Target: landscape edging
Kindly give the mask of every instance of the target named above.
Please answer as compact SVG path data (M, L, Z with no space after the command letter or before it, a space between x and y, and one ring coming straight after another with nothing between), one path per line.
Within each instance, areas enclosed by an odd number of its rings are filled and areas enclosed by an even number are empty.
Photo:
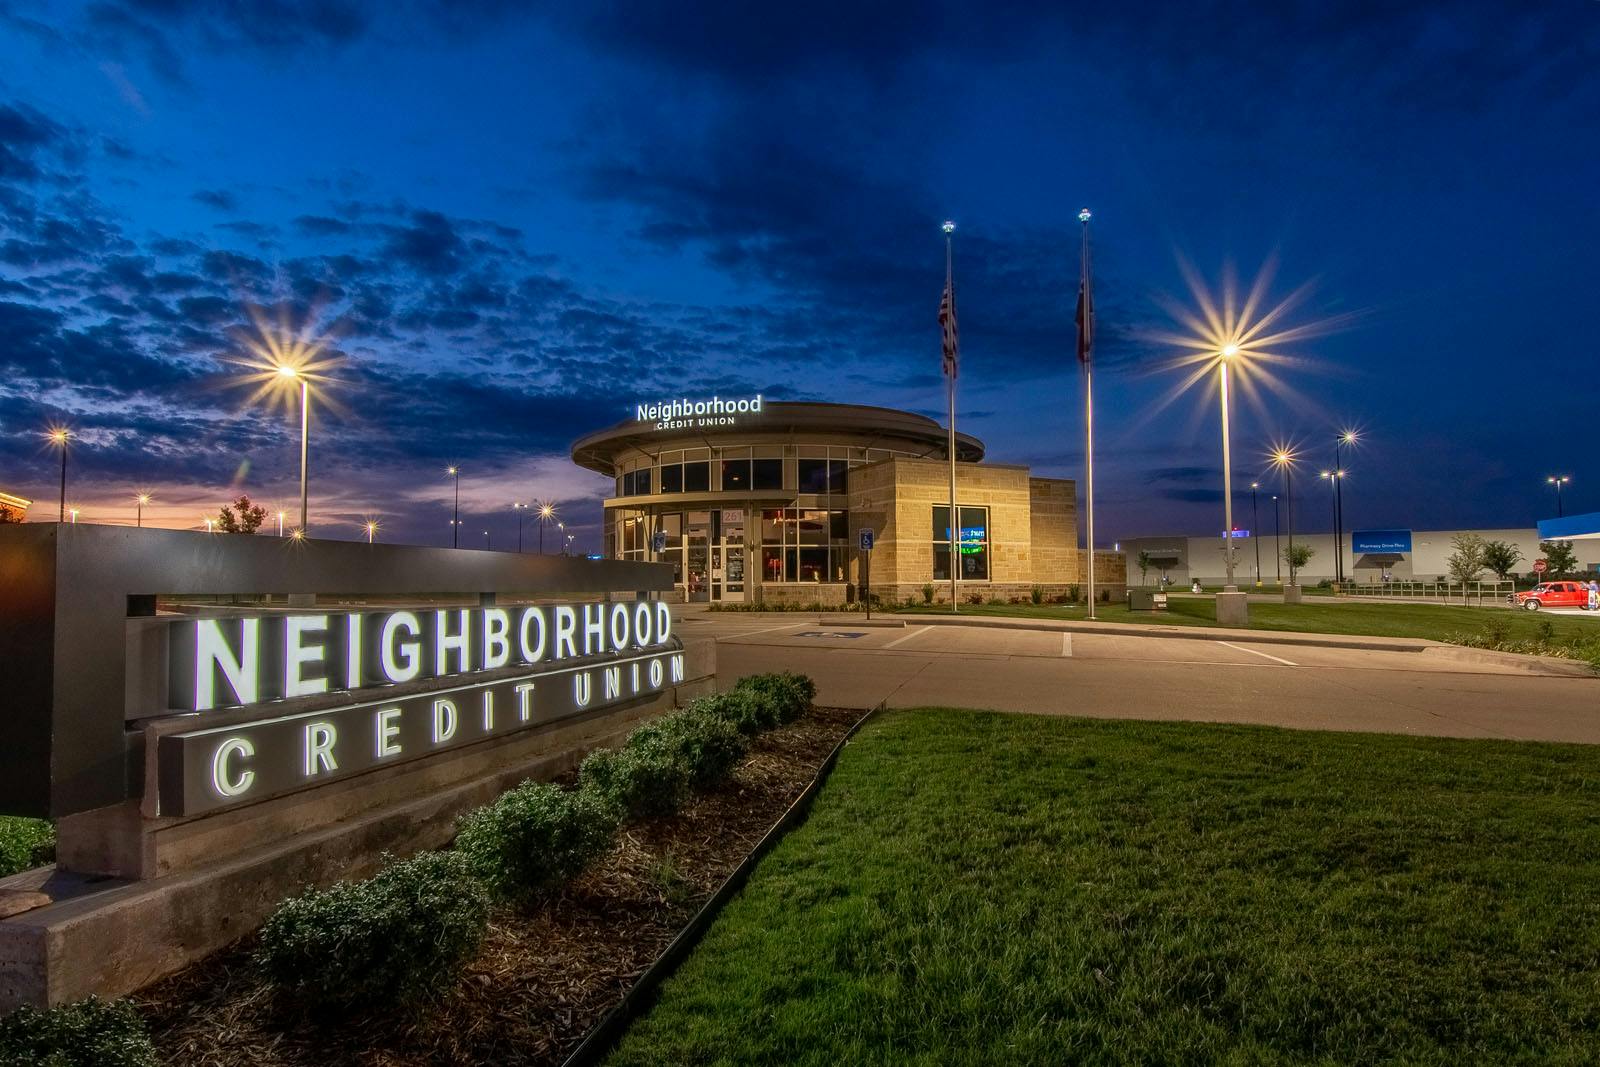
M587 1067L598 1062L612 1050L630 1023L650 1007L650 999L662 982L671 976L695 947L729 901L742 889L755 867L784 837L804 821L816 796L831 773L843 748L866 723L886 708L882 702L859 718L830 752L815 773L814 778L649 967L635 981L622 998L587 1034L584 1039L562 1062L562 1067Z

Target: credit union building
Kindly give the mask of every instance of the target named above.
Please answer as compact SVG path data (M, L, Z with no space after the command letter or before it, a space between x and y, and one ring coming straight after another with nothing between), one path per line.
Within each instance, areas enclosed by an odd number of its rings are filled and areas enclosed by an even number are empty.
M842 605L860 596L862 530L871 529L870 590L883 599L921 598L931 584L935 602L949 602L951 560L948 431L936 421L914 413L864 405L778 401L758 398L673 400L636 406L635 417L580 438L571 449L575 463L614 480L614 492L603 501L607 557L671 563L680 594L689 602ZM1078 542L1075 481L1032 476L1026 466L987 462L983 442L967 434L956 435L958 518L954 555L962 601L1032 597L1036 586L1046 599L1082 591L1087 562ZM1120 597L1126 578L1121 554L1096 553L1096 583Z

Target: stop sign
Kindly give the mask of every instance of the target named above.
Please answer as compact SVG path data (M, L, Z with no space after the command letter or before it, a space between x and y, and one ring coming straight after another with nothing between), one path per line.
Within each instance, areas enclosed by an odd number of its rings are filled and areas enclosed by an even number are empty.
M1544 574L1548 568L1548 560L1540 558L1534 561L1533 565L1533 569L1536 574Z

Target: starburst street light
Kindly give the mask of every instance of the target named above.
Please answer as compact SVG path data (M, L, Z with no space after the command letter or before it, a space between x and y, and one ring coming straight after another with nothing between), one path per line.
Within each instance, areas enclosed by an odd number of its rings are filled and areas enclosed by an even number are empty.
M239 338L248 355L235 361L251 372L244 380L257 386L249 400L275 406L281 404L292 411L298 393L301 437L300 448L300 522L297 528L303 538L308 531L309 407L313 384L320 387L332 383L331 372L340 361L339 357L327 354L329 338L315 335L311 321L296 330L284 319L275 326L265 321L260 309L251 308L250 314L256 328L255 334Z
M369 544L374 543L376 532L382 527L378 521L369 519L362 524L367 536Z
M1284 351L1284 345L1324 334L1353 319L1353 315L1318 320L1298 325L1285 325L1291 313L1309 294L1309 285L1303 285L1273 307L1267 307L1267 294L1276 266L1268 260L1241 301L1232 269L1225 270L1221 292L1215 297L1190 263L1180 259L1180 266L1193 299L1193 307L1170 300L1164 301L1182 331L1153 333L1150 338L1180 350L1172 365L1187 372L1168 400L1210 377L1215 368L1221 405L1224 487L1224 530L1228 591L1235 591L1232 528L1230 390L1239 387L1248 400L1259 401L1262 387L1281 392L1290 391L1275 373L1275 365L1291 365L1297 360Z
M58 522L66 522L67 510L65 502L67 477L67 458L69 443L74 435L71 430L63 426L52 426L44 435L49 444L60 449L60 494Z
M139 492L136 496L136 507L137 511L136 526L142 528L142 513L144 506L150 504L152 498L150 493L146 492Z
M554 505L548 502L539 504L538 515L540 522L539 554L544 555L544 533L546 525L553 519L557 512Z

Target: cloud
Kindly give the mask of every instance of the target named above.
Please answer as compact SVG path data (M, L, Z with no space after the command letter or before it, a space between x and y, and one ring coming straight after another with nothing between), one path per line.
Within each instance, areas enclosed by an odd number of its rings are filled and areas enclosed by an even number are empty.
M225 190L200 190L191 194L191 198L198 203L225 212L235 212L238 208L238 199L232 192Z

